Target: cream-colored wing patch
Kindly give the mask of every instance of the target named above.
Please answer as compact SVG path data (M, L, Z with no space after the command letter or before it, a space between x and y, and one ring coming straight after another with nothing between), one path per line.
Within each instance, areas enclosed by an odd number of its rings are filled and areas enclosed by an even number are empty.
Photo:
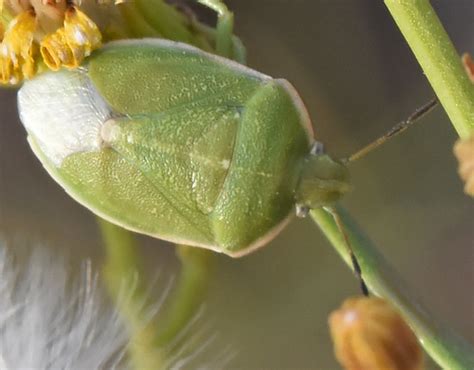
M74 71L63 71L42 74L31 80L24 83L18 94L18 105L21 120L29 134L33 136L45 155L56 167L60 167L64 159L72 154L80 152L98 151L102 148L101 128L105 121L111 117L111 110L92 84L85 71L78 70Z

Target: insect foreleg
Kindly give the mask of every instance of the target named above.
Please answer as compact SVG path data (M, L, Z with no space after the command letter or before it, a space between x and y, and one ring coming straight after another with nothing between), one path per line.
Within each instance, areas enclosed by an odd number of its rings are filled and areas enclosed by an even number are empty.
M357 258L354 253L348 237L346 233L341 219L336 209L332 207L323 207L327 212L331 214L339 230L342 235L351 260L352 266L360 285L361 290L364 296L369 296L369 291L367 286L364 280L362 271Z

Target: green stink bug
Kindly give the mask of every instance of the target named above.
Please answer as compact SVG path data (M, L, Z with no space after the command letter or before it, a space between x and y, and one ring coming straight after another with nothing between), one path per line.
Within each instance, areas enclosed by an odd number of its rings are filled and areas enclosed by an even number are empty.
M74 198L97 214L128 229L174 242L208 248L235 257L244 255L267 243L282 229L294 213L295 204L300 211L329 204L349 190L348 171L343 164L320 152L314 140L310 120L303 104L295 90L287 81L272 78L231 61L180 43L152 39L114 42L95 52L84 66L77 70L46 73L24 84L18 96L20 117L29 135L29 143L49 173ZM137 90L129 87L142 86Z

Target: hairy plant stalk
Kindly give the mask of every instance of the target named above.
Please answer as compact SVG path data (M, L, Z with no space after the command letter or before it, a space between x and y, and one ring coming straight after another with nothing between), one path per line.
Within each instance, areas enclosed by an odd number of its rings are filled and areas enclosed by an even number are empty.
M181 263L181 267L177 285L169 297L169 304L166 308L165 314L160 321L162 325L155 338L154 342L157 347L162 347L169 343L176 337L195 315L197 310L202 304L206 295L208 282L213 269L212 268L215 256L213 252L199 248L191 247L180 244L177 248L177 254Z
M463 68L461 60L443 26L431 5L429 0L385 0L386 5L399 28L417 59L449 117L454 127L461 138L468 138L474 131L474 86L469 80Z
M369 240L345 211L338 207L338 212L341 218L352 248L361 268L363 277L371 292L390 301L402 314L413 330L430 356L443 368L453 370L474 369L474 350L468 343L432 318L428 312L409 291L404 285L402 277L390 266L370 240ZM352 268L352 262L343 236L335 223L332 215L323 209L316 209L311 211L311 216L346 263Z

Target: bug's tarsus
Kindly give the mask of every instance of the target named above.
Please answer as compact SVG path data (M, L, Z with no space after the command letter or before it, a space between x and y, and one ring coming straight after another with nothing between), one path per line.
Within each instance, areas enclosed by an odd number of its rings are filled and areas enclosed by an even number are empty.
M325 153L324 149L324 145L322 142L316 141L315 141L312 148L311 149L310 153L313 155L321 155Z
M400 122L393 127L385 134L366 146L350 156L345 162L352 162L359 159L375 149L390 139L394 137L403 132L423 117L434 109L438 104L437 98L434 98L427 103L419 108L414 112L405 120Z
M298 204L296 204L296 216L299 218L305 218L309 214L310 208L306 206Z
M332 216L339 230L342 235L347 249L350 256L353 269L359 282L360 287L363 295L365 296L369 296L369 290L365 282L361 268L357 258L354 253L348 237L346 233L341 219L336 209L332 207L324 207Z

